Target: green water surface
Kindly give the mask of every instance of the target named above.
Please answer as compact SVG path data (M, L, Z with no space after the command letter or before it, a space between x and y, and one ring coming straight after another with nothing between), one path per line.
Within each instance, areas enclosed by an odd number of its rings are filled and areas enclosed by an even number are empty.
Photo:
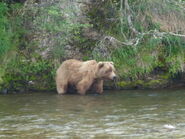
M178 90L150 90L128 91L105 91L103 95L89 94L84 96L76 95L65 95L61 96L54 93L26 93L22 94L0 95L0 138L5 138L19 139L23 138L28 139L30 138L35 139L50 138L54 139L67 138L82 138L87 139L91 138L120 139L124 138L127 139L159 139L180 138L185 139L185 89L180 89Z

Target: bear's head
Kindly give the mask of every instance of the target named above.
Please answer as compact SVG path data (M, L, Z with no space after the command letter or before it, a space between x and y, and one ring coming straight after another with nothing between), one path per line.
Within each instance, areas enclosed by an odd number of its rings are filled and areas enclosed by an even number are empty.
M98 62L97 67L96 74L97 78L106 79L115 80L117 77L115 73L115 70L113 62Z

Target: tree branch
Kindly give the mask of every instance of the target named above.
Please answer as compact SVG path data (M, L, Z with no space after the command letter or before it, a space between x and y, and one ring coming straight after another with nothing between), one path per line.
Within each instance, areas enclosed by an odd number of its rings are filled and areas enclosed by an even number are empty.
M138 34L139 34L141 33L137 31L134 26L132 22L132 21L131 17L132 19L131 11L130 7L128 3L128 0L124 0L125 10L125 15L129 15L127 17L128 24L132 32L137 35Z

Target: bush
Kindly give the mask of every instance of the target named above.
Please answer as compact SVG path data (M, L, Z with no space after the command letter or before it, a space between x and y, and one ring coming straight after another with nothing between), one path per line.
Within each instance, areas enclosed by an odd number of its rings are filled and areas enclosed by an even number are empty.
M168 35L161 39L149 38L137 46L124 46L114 51L111 56L116 65L118 70L121 77L129 77L137 79L141 77L145 77L149 74L156 69L159 69L164 72L167 73L171 74L171 76L175 75L175 74L180 72L184 72L185 58L185 42L182 38L170 35Z
M8 64L3 77L3 84L4 88L7 88L11 90L16 90L20 91L20 90L24 89L24 91L29 89L44 90L49 90L54 88L55 86L54 75L55 77L55 70L53 65L48 61L41 59L41 58L36 61L33 61L25 59L25 57L19 57L21 56L17 57Z

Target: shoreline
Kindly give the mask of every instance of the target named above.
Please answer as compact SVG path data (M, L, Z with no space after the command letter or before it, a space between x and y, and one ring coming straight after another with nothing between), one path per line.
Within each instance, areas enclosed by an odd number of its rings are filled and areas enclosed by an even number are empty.
M104 91L115 91L132 90L153 90L170 89L185 89L185 84L184 82L180 82L178 83L171 83L161 86L148 86L144 87L140 85L141 86L136 85L131 87L131 86L118 86L116 87L112 82L110 86L110 84L105 84L104 87ZM0 92L1 95L12 94L24 94L32 92L38 93L36 92L47 93L51 92L57 94L57 92L55 88L51 89L40 89L28 88L24 89L26 88L21 88L18 90L3 88L5 89L1 89ZM76 94L76 91L72 90L69 94ZM89 92L92 93L91 91L88 91L88 93L89 95Z

